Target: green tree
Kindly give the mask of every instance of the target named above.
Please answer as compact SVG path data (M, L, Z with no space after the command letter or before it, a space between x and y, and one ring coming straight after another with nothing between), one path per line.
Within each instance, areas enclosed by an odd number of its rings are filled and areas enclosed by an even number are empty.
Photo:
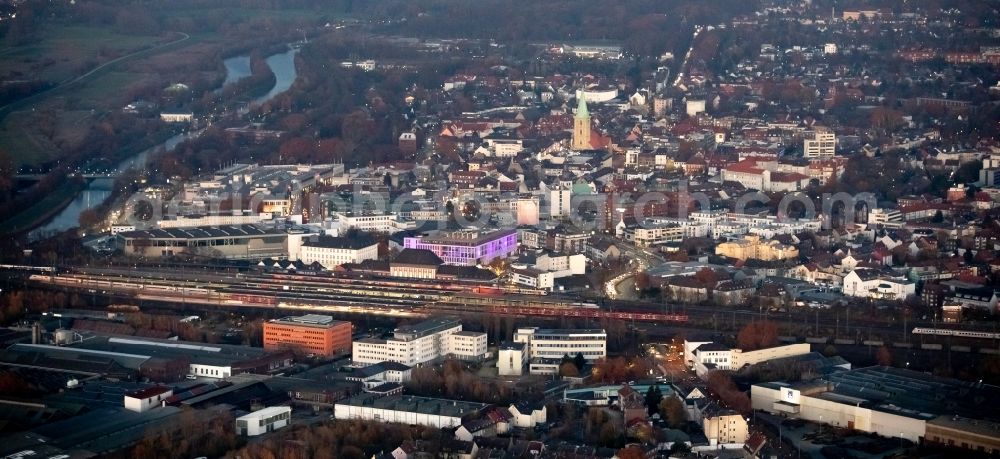
M576 356L574 358L573 362L579 371L582 371L586 364L586 360L582 353L583 352L578 352Z
M658 385L652 385L647 391L645 395L645 404L650 415L654 414L658 412L660 403L663 399L663 395Z

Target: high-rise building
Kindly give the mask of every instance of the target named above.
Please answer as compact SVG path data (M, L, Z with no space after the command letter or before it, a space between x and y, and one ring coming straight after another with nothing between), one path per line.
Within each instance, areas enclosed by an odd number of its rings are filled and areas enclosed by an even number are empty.
M308 314L303 316L282 318L264 322L263 335L265 349L285 349L289 348L298 349L321 356L331 356L348 352L351 348L352 324L348 322L334 320L331 316L312 314Z
M806 158L825 158L835 156L836 140L836 136L829 128L817 127L813 133L811 138L807 137L804 141L803 146L803 156Z
M577 95L578 105L574 118L574 122L572 142L572 150L586 150L591 149L591 121L585 98L582 92L578 91Z

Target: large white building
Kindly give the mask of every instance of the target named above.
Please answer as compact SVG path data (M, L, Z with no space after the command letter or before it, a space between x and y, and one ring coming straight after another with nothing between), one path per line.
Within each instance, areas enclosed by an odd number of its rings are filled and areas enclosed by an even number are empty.
M845 295L865 298L893 300L903 300L910 296L915 294L915 283L907 279L888 276L875 269L855 269L843 278L843 285L842 290Z
M824 128L817 128L811 137L807 137L803 142L803 150L805 158L823 158L835 156L836 142L836 137L834 133L828 129Z
M810 353L810 343L799 343L748 351L733 348L712 342L701 342L692 347L690 364L700 377L705 377L710 370L738 370L749 365L753 365L771 360L804 355ZM690 348L685 341L685 349Z
M416 226L415 222L410 220L405 219L393 213L367 213L335 212L330 215L333 219L329 223L330 228L339 232L344 232L350 229L357 229L363 231L383 233L393 233L415 228Z
M307 265L317 261L328 269L347 263L360 263L366 260L373 260L378 258L378 243L368 238L360 237L351 238L343 237L321 236L313 240L303 241L299 253L300 260Z
M236 419L236 431L238 435L255 436L274 431L286 426L289 424L291 416L291 407L287 406L275 406L261 409L240 417Z
M371 394L361 394L337 402L334 407L335 418L341 420L352 419L411 425L419 425L437 428L454 428L460 426L465 419L476 418L490 405L479 403L403 395L394 395L383 397Z
M388 361L414 366L448 356L464 360L474 360L482 358L487 354L487 333L463 331L461 322L456 319L444 318L427 319L420 323L396 328L392 337L384 339L376 338L366 338L353 342L352 363L357 366L365 366Z
M514 343L523 343L525 347L529 361L529 369L531 374L555 374L564 356L574 357L580 353L590 363L607 356L607 335L604 329L541 329L537 327L522 327L517 329L513 337Z
M1000 424L995 421L995 409L1000 400L1000 388L939 377L920 372L888 367L870 367L834 373L819 380L799 383L771 382L756 384L751 387L752 408L793 419L798 419L876 434L899 441L931 443L963 448L983 455L1000 453Z

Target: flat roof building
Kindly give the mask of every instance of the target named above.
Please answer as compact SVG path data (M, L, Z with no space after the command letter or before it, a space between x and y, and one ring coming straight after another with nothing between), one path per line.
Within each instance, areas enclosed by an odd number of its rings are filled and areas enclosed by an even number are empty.
M483 231L463 231L443 232L433 236L423 237L405 237L404 242L404 248L424 249L429 250L439 257L445 264L473 266L479 264L486 264L495 258L508 256L517 249L517 231L512 229L487 232Z
M288 349L298 350L326 357L349 352L351 348L351 342L353 327L350 322L334 320L332 316L313 314L309 314L301 316L291 316L264 322L263 333L264 346L265 350Z
M477 417L490 405L481 403L413 396L395 395L383 397L371 394L362 394L337 402L334 409L336 419L376 420L384 422L426 426L438 428L454 428L460 426L465 419Z
M590 363L607 356L607 335L604 329L543 329L536 327L523 327L517 329L513 337L514 343L524 343L527 356L530 361L529 369L532 374L555 374L564 356L574 357L579 353Z
M238 435L255 436L274 431L286 426L289 424L291 416L291 406L277 406L275 407L269 407L247 414L236 419L236 431Z
M154 229L122 232L116 235L116 244L127 255L158 257L172 256L186 253L226 259L251 259L287 256L287 234L279 230L258 225L209 226L199 227Z
M414 366L448 356L464 360L474 360L482 358L487 352L487 333L463 331L461 322L453 318L432 318L416 324L402 326L395 329L392 337L387 339L367 338L353 342L352 362L358 366L365 366L388 361Z
M752 385L751 398L753 408L788 417L874 433L885 437L903 439L916 443L929 442L969 449L991 454L1000 454L1000 417L996 409L1000 402L1000 387L956 380L898 368L876 366L834 373L813 381L800 383L770 382Z

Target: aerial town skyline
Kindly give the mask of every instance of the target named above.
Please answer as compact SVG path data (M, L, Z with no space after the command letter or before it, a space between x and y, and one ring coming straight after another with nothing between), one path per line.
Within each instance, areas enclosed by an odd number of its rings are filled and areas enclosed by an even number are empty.
M996 1L771 0L553 1L525 5L504 0L230 1L0 0L0 386L0 458L696 458L993 457L1000 451L1000 224L1000 3Z

